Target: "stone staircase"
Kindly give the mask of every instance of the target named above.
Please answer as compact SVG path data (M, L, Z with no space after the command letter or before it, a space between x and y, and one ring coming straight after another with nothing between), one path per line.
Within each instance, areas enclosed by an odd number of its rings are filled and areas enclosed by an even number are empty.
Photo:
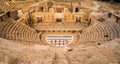
M69 61L67 57L66 52L64 48L56 48L55 51L54 61L53 64L69 64Z

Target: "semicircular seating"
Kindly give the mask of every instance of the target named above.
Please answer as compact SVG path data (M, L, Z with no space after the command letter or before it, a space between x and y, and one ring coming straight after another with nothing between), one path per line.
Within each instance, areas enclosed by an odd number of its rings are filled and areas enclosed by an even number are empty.
M96 43L97 41L97 43L111 40L117 38L119 38L120 36L120 25L118 24L114 21L111 21L113 20L109 18L103 22L98 22L95 24L83 30L81 34L80 32L80 35L79 40L80 38L79 43Z
M38 33L36 32L37 31L29 27L24 24L17 22L16 21L12 19L8 19L8 20L1 22L0 23L0 37L6 39L17 41L28 42L39 43L40 42L39 39Z

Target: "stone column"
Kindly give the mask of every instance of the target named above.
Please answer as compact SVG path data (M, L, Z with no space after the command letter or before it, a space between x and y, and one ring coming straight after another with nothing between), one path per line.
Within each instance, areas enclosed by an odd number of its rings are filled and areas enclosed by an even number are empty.
M43 9L45 9L43 11L45 12L46 11L46 7L44 5Z
M72 8L73 5L71 1L71 7L70 12L73 12L73 6Z
M46 12L48 12L48 10L47 1L45 4Z

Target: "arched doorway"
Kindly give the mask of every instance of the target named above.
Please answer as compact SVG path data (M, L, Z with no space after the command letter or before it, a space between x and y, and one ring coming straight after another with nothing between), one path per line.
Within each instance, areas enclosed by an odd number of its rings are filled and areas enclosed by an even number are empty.
M75 12L79 12L79 8L77 6L75 9Z

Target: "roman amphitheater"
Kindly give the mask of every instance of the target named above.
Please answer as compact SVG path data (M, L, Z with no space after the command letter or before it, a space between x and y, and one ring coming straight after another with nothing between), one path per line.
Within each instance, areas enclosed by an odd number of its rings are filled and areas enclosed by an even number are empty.
M119 1L113 0L108 1L100 0L0 0L0 64L120 64L120 6Z

